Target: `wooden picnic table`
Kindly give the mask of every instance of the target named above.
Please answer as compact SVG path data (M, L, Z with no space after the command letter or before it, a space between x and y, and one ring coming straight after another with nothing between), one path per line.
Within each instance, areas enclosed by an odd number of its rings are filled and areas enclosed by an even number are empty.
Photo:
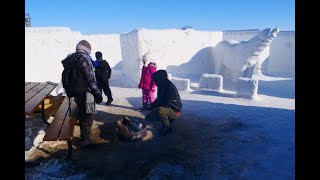
M58 85L58 83L54 83L49 81L45 82L25 82L25 115L29 115L27 116L33 115L34 112L41 103L42 103L42 119L46 124L50 124L45 120L44 111L44 100Z

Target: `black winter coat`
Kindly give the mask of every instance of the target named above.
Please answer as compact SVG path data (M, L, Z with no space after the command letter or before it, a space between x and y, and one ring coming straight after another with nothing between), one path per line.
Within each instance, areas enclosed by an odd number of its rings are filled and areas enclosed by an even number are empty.
M111 73L112 71L107 61L102 59L98 59L95 61L99 64L98 65L96 68L95 73L98 84L98 85L103 87L104 86L108 85L110 77L111 77Z
M175 111L178 112L180 112L182 107L182 105L179 93L176 87L171 81L167 79L167 74L162 74L161 71L156 71L152 76L152 78L155 82L158 88L157 94L157 98L151 105L151 109L156 108L161 106L162 107L170 108Z
M88 86L89 90L88 91L92 93L94 97L98 97L102 96L102 92L100 90L97 85L97 83L94 77L94 71L92 70L91 69L89 62L90 61L85 54L81 51L76 51L76 52L70 55L70 56L74 56L76 57L76 60L75 59L75 58L67 58L64 60L62 62L64 68L72 65L77 62L74 61L79 61L78 62L78 64L79 68L83 75L83 77Z

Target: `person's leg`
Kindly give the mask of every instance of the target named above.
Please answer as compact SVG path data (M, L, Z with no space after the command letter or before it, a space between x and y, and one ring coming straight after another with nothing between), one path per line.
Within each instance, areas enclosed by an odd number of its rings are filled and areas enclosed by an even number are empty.
M161 130L161 134L164 135L172 131L171 125L174 120L177 119L177 115L176 112L169 108L162 107L158 107L157 110L158 116L163 126L163 129Z
M84 141L90 137L91 131L91 127L93 120L93 116L91 115L86 114L85 106L86 104L86 99L84 95L83 97L79 97L75 98L75 101L77 105L77 111L78 109L77 116L78 120L79 118L80 130L80 136L82 141Z
M91 137L91 127L93 123L94 115L92 114L87 114L83 120L80 124L81 134L81 139L85 141L87 141L87 143L94 143Z
M158 112L157 109L155 109L153 110L146 115L145 116L145 120L148 122L158 121L159 120L158 116Z
M109 82L107 82L105 83L104 92L108 99L108 101L113 101L112 94L109 84Z
M86 96L81 96L83 97L79 97L75 98L75 101L77 105L77 118L79 119L80 129L80 136L82 143L82 145L87 145L93 143L92 139L91 138L91 127L93 122L94 116L93 114L86 114Z
M149 92L149 100L150 104L154 102L155 101L155 97L154 92Z
M143 108L146 108L147 103L148 99L148 90L144 89L142 89L142 102Z

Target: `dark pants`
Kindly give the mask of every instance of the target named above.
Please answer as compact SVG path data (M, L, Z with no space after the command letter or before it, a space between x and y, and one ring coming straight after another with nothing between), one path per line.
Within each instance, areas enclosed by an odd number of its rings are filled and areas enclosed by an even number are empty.
M173 110L169 108L162 107L158 107L150 112L150 113L145 116L145 120L148 121L161 121L163 127L168 128L170 127L174 120L176 120L178 117L178 113Z
M103 82L105 83L98 84L99 89L102 91L103 89L104 94L107 96L108 100L111 99L113 99L112 96L111 90L109 86L109 82Z
M94 115L95 114L87 114L86 111L86 97L85 95L80 97L75 98L75 101L77 105L77 119L78 119L80 124L81 140L91 139L91 127L93 123Z

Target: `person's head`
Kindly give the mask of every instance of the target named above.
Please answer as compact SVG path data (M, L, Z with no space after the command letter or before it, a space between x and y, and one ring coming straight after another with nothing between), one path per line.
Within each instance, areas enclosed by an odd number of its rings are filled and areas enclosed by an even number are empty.
M152 75L152 79L155 83L157 86L164 84L167 80L168 82L168 77L166 76L168 76L166 71L164 70L158 70L153 74Z
M82 50L89 54L91 53L91 46L89 42L85 40L81 40L76 46L76 50Z
M95 54L96 59L102 59L102 53L99 51L98 50Z
M146 53L142 58L142 60L144 65L147 65L152 61L150 53Z

